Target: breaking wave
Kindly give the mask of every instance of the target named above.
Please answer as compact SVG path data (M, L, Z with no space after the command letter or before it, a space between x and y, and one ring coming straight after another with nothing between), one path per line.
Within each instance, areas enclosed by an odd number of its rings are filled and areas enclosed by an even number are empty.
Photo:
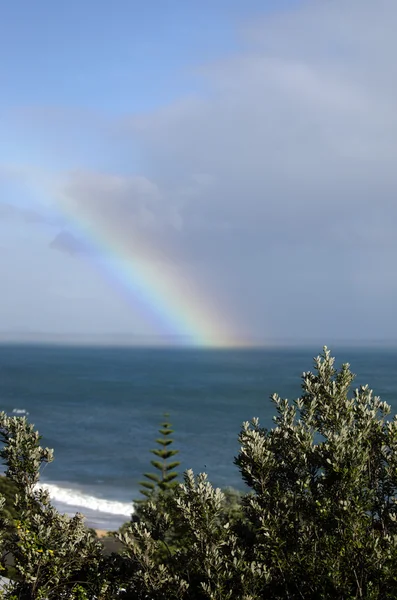
M54 484L40 483L38 487L45 489L49 494L52 500L66 505L78 508L83 508L98 512L121 516L130 517L133 512L133 508L132 503L121 502L99 498L85 494L77 490L69 488L65 488Z

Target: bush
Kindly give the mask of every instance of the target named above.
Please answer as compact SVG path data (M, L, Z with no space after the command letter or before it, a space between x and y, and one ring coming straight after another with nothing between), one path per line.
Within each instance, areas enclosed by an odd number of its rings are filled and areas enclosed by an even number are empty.
M85 528L82 515L77 515L72 518L59 514L51 504L48 493L36 487L42 464L52 461L52 451L41 448L39 435L25 418L9 417L4 413L0 413L0 438L4 445L0 453L7 466L6 477L16 490L15 505L17 519L12 522L13 528L2 538L2 556L12 555L16 574L16 580L5 593L4 598L23 600L42 598L49 600L93 598L103 588L103 579L99 566L102 559L100 543Z
M18 488L18 532L14 538L0 537L1 545L15 554L20 581L14 584L6 597L26 599L41 598L84 598L136 600L213 600L308 599L397 598L397 419L387 420L390 409L365 386L350 394L353 376L346 364L337 372L329 352L324 348L324 353L315 359L315 372L302 374L302 396L293 402L272 396L276 410L275 427L269 430L262 428L257 419L243 425L240 437L241 449L235 461L250 491L242 497L213 488L204 474L196 476L190 471L185 472L183 483L165 492L159 491L141 506L140 520L127 526L117 535L124 548L122 555L101 556L100 544L84 529L80 516L69 519L58 514L51 505L48 496L35 488L41 463L51 459L51 453L39 447L39 436L24 419L12 419L0 414L0 431L5 445L1 453L8 466L7 475Z
M272 397L277 412L274 429L262 429L257 419L244 425L240 435L241 450L235 461L252 492L244 497L241 526L233 528L222 520L223 494L208 483L204 475L195 478L191 472L185 473L185 482L159 511L156 504L149 505L144 522L132 525L122 538L131 559L138 567L131 576L130 589L136 589L140 598L235 599L284 598L397 598L397 501L397 420L387 421L390 409L365 386L348 395L354 377L346 364L337 372L329 352L326 348L323 354L315 359L315 373L303 373L303 394L298 400L290 402L276 395ZM186 542L178 548L169 550L161 564L157 564L160 548L167 547L167 534L169 530L183 531Z
M11 522L16 519L18 515L15 506L15 500L17 492L17 488L13 481L6 477L0 476L0 494L4 499L3 516Z

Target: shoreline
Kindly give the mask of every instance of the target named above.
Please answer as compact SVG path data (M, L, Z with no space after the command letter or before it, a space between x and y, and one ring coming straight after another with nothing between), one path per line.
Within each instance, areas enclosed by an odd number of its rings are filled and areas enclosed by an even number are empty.
M100 539L101 539L109 537L113 537L111 531L109 531L102 529L94 529L95 532L99 540Z
M95 529L95 532L99 541L100 541L103 546L103 552L106 557L114 553L118 553L122 552L124 548L123 544L112 535L112 532L101 529Z

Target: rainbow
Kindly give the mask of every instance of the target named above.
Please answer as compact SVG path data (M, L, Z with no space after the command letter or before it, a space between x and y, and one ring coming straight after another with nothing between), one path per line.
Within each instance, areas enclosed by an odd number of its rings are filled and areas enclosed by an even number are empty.
M107 221L105 217L73 200L65 194L60 194L52 185L48 195L56 204L57 210L70 229L88 245L96 256L101 257L100 263L113 287L117 287L149 326L155 335L177 336L185 345L203 347L235 347L246 345L233 334L231 325L225 320L220 307L214 307L197 288L195 282L190 280L187 273L182 273L176 265L166 261L159 251L149 245L144 236L135 234L131 238ZM143 260L145 256L151 258Z

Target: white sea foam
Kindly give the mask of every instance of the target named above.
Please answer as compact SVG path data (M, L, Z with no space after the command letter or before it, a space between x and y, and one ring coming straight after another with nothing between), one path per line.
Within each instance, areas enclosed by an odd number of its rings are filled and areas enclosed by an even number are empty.
M24 415L29 415L29 412L27 410L18 408L14 408L12 411L13 414Z
M83 508L103 513L130 517L133 512L133 508L132 503L128 503L104 499L84 494L84 493L74 489L62 487L55 484L41 483L38 486L48 491L51 498L54 502L58 502L64 505Z

